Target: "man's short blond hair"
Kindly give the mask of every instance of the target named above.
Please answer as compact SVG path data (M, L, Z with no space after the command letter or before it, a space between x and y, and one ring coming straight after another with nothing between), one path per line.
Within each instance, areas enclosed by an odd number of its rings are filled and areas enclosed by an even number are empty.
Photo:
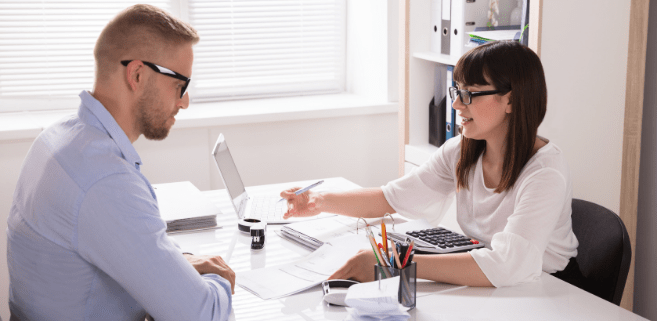
M108 23L99 36L94 49L94 54L96 65L96 80L104 79L120 67L120 59L138 59L156 63L163 56L174 52L179 46L190 43L195 45L200 39L197 32L191 25L152 5L138 4L124 10Z

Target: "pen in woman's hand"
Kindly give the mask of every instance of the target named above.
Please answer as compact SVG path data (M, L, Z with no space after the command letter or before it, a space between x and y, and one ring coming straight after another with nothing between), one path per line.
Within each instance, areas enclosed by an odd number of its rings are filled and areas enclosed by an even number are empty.
M325 181L323 180L321 180L304 188L295 191L295 195L299 195L321 184ZM285 198L281 198L278 202L279 202L286 199Z

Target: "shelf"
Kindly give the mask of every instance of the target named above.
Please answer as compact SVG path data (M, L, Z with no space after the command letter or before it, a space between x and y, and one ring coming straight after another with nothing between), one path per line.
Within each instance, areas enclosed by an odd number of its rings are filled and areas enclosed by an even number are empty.
M419 166L426 162L431 156L434 153L438 150L438 147L432 145L427 143L428 144L412 145L405 145L405 161L413 164Z
M453 57L449 55L434 53L436 52L418 52L413 54L413 57L425 60L439 63L449 65L456 65L460 56L458 57Z

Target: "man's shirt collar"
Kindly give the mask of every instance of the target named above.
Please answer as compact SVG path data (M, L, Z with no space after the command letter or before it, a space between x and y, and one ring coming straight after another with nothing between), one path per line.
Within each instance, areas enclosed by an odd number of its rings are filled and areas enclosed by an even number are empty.
M81 92L79 96L81 99L81 107L79 111L79 115L81 119L85 116L87 110L91 112L100 123L107 133L115 142L122 153L123 158L131 164L134 164L138 170L142 164L140 157L126 134L106 108L86 90Z

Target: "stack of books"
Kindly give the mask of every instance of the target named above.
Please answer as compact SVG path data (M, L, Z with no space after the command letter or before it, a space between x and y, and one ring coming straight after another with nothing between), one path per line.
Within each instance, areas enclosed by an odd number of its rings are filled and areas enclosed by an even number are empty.
M214 204L196 187L190 181L161 184L154 184L153 187L156 194L161 217L167 224L167 233L174 233L184 231L212 229L219 227L216 220L217 215L221 213L220 209Z

